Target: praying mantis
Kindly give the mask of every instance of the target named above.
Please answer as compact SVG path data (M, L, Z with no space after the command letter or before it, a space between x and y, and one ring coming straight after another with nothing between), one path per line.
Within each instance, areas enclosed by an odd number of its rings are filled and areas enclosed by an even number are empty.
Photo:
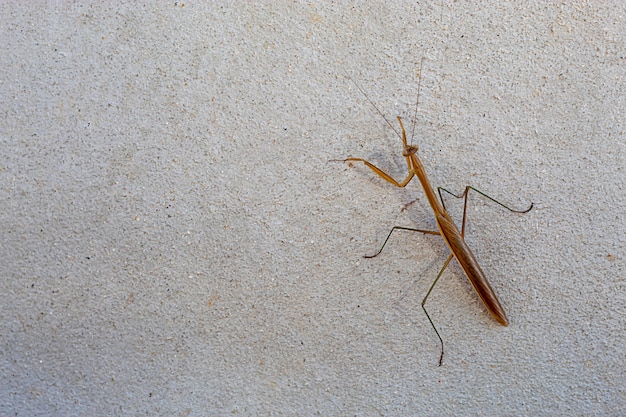
M433 211L438 230L434 231L395 226L390 231L380 250L375 254L364 258L372 258L379 255L395 230L406 230L441 236L451 252L440 270L421 303L422 308L441 344L441 351L438 364L442 366L444 354L444 342L438 330L425 307L426 302L443 273L453 258L455 258L488 311L497 322L504 326L508 326L509 322L505 312L473 253L464 240L465 234L466 213L468 193L472 190L512 212L521 214L528 213L533 207L533 202L527 210L514 210L475 188L467 185L463 194L457 195L441 187L437 187L437 195L429 180L424 166L418 155L418 146L407 143L407 135L401 117L397 117L401 132L400 134L359 85L347 76L355 85L395 133L402 141L403 149L402 154L406 160L408 174L403 180L398 181L388 174L364 158L350 157L340 160L332 160L338 162L362 162L378 176L397 187L406 187L413 178L417 177L427 198L429 204ZM457 198L464 198L462 225L460 231L447 211L441 192L445 192ZM421 71L422 65L420 65L418 88L411 140L415 131L415 121L417 114L421 84Z

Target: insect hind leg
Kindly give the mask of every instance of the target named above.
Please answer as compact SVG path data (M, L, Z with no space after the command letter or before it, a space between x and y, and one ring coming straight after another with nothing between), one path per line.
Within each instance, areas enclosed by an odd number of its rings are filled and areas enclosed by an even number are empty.
M434 288L440 278L452 259L454 255L451 254L447 259L432 284L424 298L421 304L421 306L431 325L440 341L441 345L441 351L439 360L438 365L442 366L443 359L444 353L444 342L439 332L433 322L425 307L425 304L427 300Z

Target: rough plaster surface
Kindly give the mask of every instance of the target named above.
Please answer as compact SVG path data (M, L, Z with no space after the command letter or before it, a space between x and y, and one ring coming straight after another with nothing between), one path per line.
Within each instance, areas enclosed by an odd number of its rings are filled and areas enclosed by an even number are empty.
M72 415L349 415L617 416L626 414L625 333L625 127L626 9L622 1L599 3L480 2L317 4L171 3L95 2L1 3L0 8L0 380L0 416ZM534 201L536 208L527 215L514 215L474 195L469 203L468 238L512 322L506 329L491 319L456 264L451 265L428 302L429 311L446 342L444 365L438 368L439 343L419 305L448 252L439 238L399 232L377 259L361 258L378 249L391 226L435 227L417 182L401 191L382 181L363 166L328 162L346 156L363 156L401 179L405 173L399 140L351 82L355 80L395 126L398 114L410 125L422 57L421 95L414 138L433 183L458 193L468 183L517 208ZM459 218L462 204L452 198L449 209Z

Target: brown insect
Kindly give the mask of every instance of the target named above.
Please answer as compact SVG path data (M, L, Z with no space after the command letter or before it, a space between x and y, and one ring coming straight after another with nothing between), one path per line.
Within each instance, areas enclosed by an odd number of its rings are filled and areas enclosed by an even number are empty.
M351 80L401 140L403 144L403 155L406 159L408 174L404 180L398 181L368 161L362 158L351 157L340 160L333 160L342 162L353 161L362 162L380 177L398 187L404 187L416 176L420 182L429 203L434 213L438 231L432 231L396 226L392 229L378 252L374 255L364 257L372 258L380 254L392 234L396 230L406 230L441 236L451 252L429 289L421 304L422 308L441 343L441 352L438 366L442 365L444 350L444 342L426 309L425 304L434 287L453 257L457 259L465 274L486 307L496 321L505 326L509 325L505 312L474 255L464 240L466 216L467 199L469 190L473 190L510 211L517 213L527 213L533 208L533 204L527 209L522 211L512 209L473 187L467 186L462 194L457 195L441 187L437 188L439 199L428 178L424 167L417 154L418 147L407 143L406 132L401 117L397 117L401 130L401 135L355 81ZM462 226L460 231L447 211L442 195L442 190L457 198L464 198L464 204ZM414 135L421 80L421 65L420 71L412 136Z

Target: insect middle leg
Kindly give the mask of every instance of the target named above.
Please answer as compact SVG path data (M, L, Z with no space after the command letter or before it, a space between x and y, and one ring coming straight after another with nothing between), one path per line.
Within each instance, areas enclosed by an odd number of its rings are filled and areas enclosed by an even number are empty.
M437 187L440 199L445 210L445 202L442 195L442 191L447 193L457 198L464 198L464 203L462 223L461 234L463 238L464 236L466 221L466 212L469 190L473 190L481 195L486 198L492 201L506 209L512 212L522 214L528 213L533 207L535 203L531 203L528 209L524 210L516 210L509 207L500 202L481 191L471 186L466 186L464 192L458 195L442 187Z
M434 231L412 228L405 227L399 226L394 226L389 233L383 244L377 253L373 255L364 255L363 258L374 258L380 254L395 230L402 230L418 232L426 234L436 235L440 235L440 231Z
M376 166L363 158L350 157L343 160L332 160L330 161L343 162L351 161L354 162L362 162L377 175L395 186L403 188L408 184L415 175L415 173L410 168L410 164L407 156L407 167L409 172L406 178L402 181L398 181ZM398 226L394 226L389 233L379 251L373 255L365 255L364 258L373 258L380 254L391 236L395 230L401 230L414 231L434 235L440 235L439 231L434 231L411 228Z

